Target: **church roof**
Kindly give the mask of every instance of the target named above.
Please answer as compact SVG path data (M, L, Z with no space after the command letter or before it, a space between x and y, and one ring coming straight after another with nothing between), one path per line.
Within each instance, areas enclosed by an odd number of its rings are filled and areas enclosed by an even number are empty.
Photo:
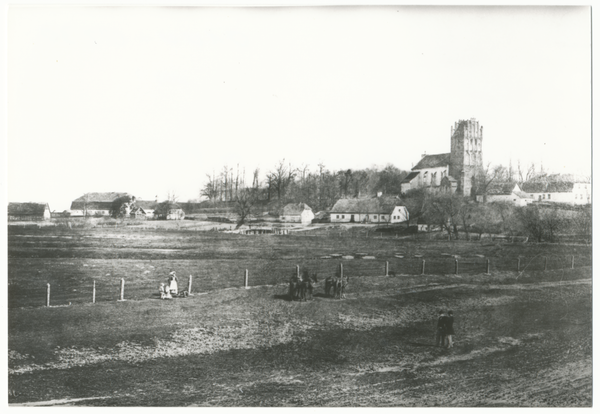
M423 169L441 167L450 165L450 153L442 153L444 154L439 154L425 155L411 170L418 170Z

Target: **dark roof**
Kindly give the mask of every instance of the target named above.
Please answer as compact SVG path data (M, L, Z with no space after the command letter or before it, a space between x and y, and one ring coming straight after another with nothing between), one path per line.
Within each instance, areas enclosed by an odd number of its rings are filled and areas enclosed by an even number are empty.
M304 210L308 210L312 211L312 210L309 206L304 203L291 203L284 206L282 215L300 215Z
M8 204L8 215L24 215L39 216L43 216L45 210L48 205L47 203L23 202L25 203L17 202L12 202Z
M74 202L111 202L121 197L128 196L132 196L128 193L122 192L104 192L100 193L96 192L94 193L87 193L80 197L74 200Z
M407 183L411 181L420 174L419 173L418 171L413 171L408 174L401 183Z
M144 209L151 210L156 208L156 201L150 200L136 200L135 204L133 205L140 207Z
M556 182L540 181L535 182L526 182L521 184L521 188L523 192L530 193L551 193L572 192L574 186L574 182L566 182L562 181Z
M486 195L509 195L513 193L517 184L513 182L498 182L492 181L487 188Z
M331 213L357 213L390 214L395 206L402 206L403 204L399 198L395 197L376 197L374 198L350 199L339 199L332 208Z
M418 164L411 169L416 170L429 168L433 168L447 166L450 164L450 153L442 153L444 154L438 154L426 155L417 163Z

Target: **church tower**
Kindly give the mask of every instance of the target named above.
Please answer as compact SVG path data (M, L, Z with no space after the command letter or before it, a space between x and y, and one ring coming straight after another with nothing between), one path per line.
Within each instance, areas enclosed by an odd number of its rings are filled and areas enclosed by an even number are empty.
M469 120L459 120L451 129L451 146L449 175L456 179L458 183L457 188L457 193L467 196L471 195L471 192L475 185L475 176L478 170L482 169L483 165L482 156L482 142L483 128L474 117Z

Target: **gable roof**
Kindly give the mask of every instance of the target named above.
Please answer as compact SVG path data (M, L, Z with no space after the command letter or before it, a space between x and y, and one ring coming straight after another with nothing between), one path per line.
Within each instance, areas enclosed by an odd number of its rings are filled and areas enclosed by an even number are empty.
M74 202L111 202L121 197L128 196L132 196L128 193L124 192L94 192L92 193L87 193L80 197L74 200Z
M138 207L142 208L146 210L152 210L156 208L156 201L150 200L141 200L137 199L134 205Z
M344 213L375 214L390 214L396 206L401 206L403 205L401 201L398 197L376 197L374 198L350 199L339 199L332 208L331 213Z
M303 203L291 203L284 206L282 215L300 215L303 211L308 210L312 211L312 210L307 204Z
M49 210L48 203L24 202L10 202L8 205L8 215L24 215L39 216L43 216L47 206Z
M412 171L414 172L411 172L401 181L401 185L403 183L408 183L418 176L420 172L418 171Z
M573 191L574 183L572 182L566 182L562 181L556 182L539 181L537 182L528 182L522 183L521 188L523 192L530 193L558 193L571 192Z
M519 191L517 183L511 182L498 182L492 181L488 186L486 190L486 195L508 195L512 194L516 191Z
M450 153L442 153L444 154L439 154L425 155L412 169L413 171L423 169L429 168L433 168L447 166L450 164Z

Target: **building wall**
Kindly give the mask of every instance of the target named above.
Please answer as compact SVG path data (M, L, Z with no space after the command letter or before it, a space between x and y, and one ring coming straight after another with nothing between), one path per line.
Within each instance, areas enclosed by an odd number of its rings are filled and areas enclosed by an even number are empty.
M413 181L417 180L418 187L431 186L439 186L443 177L448 174L449 166L441 166L443 167L430 168L419 170L419 174Z
M330 220L333 224L334 222L345 223L350 223L353 215L354 217L354 223L371 223L375 224L382 223L390 223L390 214L372 213L367 214L363 213L330 213Z
M396 206L390 216L390 222L393 223L399 223L407 221L409 218L408 212L406 208L401 206Z

